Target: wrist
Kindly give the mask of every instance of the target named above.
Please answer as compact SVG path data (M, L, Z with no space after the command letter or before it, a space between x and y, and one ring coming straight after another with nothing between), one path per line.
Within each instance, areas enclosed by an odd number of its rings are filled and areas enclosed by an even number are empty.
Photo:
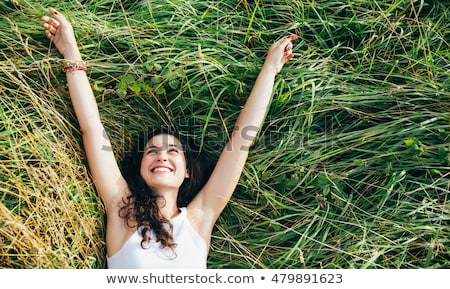
M78 49L73 49L75 50L69 51L63 54L64 58L64 59L69 60L82 60L82 58L80 52L79 53Z
M278 74L279 70L276 66L269 62L265 62L261 70L262 71L267 74L273 74L274 76Z
M84 61L80 60L65 60L64 65L63 71L67 73L67 72L80 71L78 70L85 71L86 73L87 69L86 64Z

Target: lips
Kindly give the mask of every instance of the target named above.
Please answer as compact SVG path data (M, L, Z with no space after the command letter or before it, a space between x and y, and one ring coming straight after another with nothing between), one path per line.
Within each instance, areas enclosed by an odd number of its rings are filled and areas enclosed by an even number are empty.
M173 169L169 167L163 166L158 166L151 169L151 171L152 173L159 174L172 173L173 171Z

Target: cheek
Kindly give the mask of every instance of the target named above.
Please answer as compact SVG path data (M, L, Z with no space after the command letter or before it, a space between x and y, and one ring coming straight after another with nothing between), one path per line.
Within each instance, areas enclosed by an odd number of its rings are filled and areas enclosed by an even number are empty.
M151 162L151 160L148 156L144 156L141 161L140 170L141 175L145 172L146 172L148 167Z
M144 162L141 162L140 170L139 171L141 176L143 177L145 174L145 170L146 172Z
M187 164L185 158L181 158L177 163L177 165L180 169L180 173L186 174L187 170L188 172Z

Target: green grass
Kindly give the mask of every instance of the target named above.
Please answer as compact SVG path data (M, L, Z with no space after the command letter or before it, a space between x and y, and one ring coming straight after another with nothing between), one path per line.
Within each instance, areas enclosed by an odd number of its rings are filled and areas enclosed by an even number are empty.
M270 44L287 33L300 35L294 46L295 59L288 63L277 78L273 101L232 200L221 216L214 230L208 264L209 268L450 268L450 60L450 8L446 1L320 1L278 0L265 1L121 0L84 1L26 0L7 0L0 3L0 193L0 265L6 268L102 268L104 260L104 209L96 194L87 169L78 126L73 113L60 63L61 57L45 37L39 19L50 5L62 11L73 24L95 93L103 121L109 132L118 158L130 147L137 133L151 125L170 124L196 137L211 158L217 157L252 86Z

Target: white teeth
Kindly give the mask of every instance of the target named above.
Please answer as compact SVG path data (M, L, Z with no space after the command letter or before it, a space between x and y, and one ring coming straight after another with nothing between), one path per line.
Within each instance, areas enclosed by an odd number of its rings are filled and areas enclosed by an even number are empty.
M153 172L160 173L167 173L172 171L168 168L162 167L158 167L156 168L155 169L154 167Z

